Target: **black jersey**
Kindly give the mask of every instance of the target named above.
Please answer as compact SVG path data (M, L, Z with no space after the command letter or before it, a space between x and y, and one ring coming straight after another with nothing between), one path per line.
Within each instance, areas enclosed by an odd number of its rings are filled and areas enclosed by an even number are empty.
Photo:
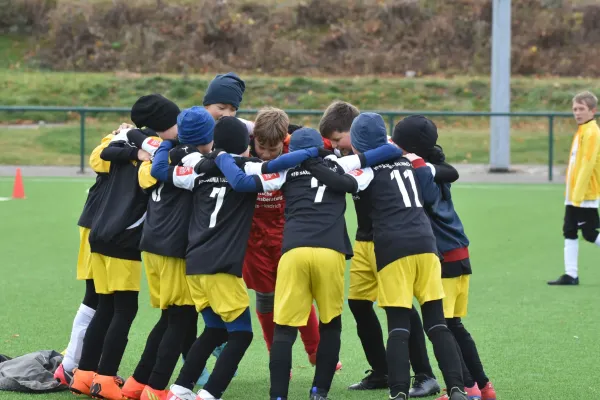
M140 244L140 250L164 256L179 258L185 258L188 242L188 235L189 225L192 209L192 193L187 190L181 189L168 182L159 182L150 190L150 196ZM169 158L172 165L182 165L182 155L197 155L199 159L201 153L187 145L179 145L171 150Z
M244 193L234 191L224 176L219 173L195 173L194 168L180 166L173 169L169 176L169 182L178 187L192 191L192 212L188 235L188 245L186 255L186 271L187 275L227 273L242 278L242 268L256 200L257 193Z
M414 173L410 162L403 157L398 160L355 171L349 173L358 181L370 180L368 187L361 194L361 200L367 200L371 207L371 216L373 223L373 237L378 271L399 258L417 254L430 253L437 253L436 243L429 220L423 208L423 200L415 179Z
M282 188L285 199L285 220L283 238L282 253L298 247L309 247L328 248L345 254L347 258L351 258L353 254L345 223L346 194L329 190L322 184L307 170L299 166L280 173L262 175L264 190L269 191ZM329 160L322 161L334 170L342 168L336 163Z
M91 251L111 257L134 260L141 260L139 244L141 238L142 228L146 213L148 196L140 187L138 183L138 169L142 162L133 161L124 164L116 163L111 163L110 171L107 185L92 223L90 238Z
M86 228L91 228L93 219L96 212L100 203L105 184L108 180L108 174L104 173L100 173L96 175L96 180L93 186L89 189L86 201L81 215L78 221L78 226Z

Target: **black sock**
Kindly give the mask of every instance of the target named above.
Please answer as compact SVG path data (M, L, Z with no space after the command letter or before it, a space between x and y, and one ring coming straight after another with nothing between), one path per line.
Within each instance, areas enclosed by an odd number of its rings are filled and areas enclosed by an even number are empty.
M85 334L82 348L82 352L78 368L85 371L97 371L100 360L103 350L103 346L107 331L113 317L114 311L114 295L104 295L99 295L98 307L87 329Z
M196 340L191 347L185 359L185 362L175 383L177 385L185 387L192 390L206 365L207 360L216 347L221 345L228 340L228 331L224 328L205 328L201 334Z
M432 378L435 378L428 356L423 327L419 313L413 305L410 317L410 327L409 350L410 362L415 375L422 374Z
M171 306L167 309L168 319L168 326L159 344L156 360L154 367L148 381L148 385L152 388L158 390L164 390L167 386L175 368L181 352L182 342L186 334L188 324L193 321L195 312L195 306Z
M134 379L141 384L147 385L151 374L156 363L158 350L161 341L168 325L168 317L167 310L161 310L161 316L159 320L152 329L147 339L146 344L138 364L133 374Z
M194 342L195 342L198 336L197 332L199 312L195 312L190 321L187 327L186 332L184 338L182 342L182 350L181 352L184 359L187 358L187 355Z
M98 295L95 290L95 287L93 279L89 279L85 281L86 287L84 297L82 304L83 304L92 309L96 310L98 306L99 299Z
M339 356L341 344L341 333L342 327L341 316L336 316L328 324L320 323L319 327L320 337L317 353L315 374L313 381L313 388L319 389L321 393L325 398L330 389L332 381L335 374L336 367L339 360Z
M135 291L118 291L114 293L114 314L106 335L104 342L104 347L101 359L97 371L99 375L116 376L127 345L129 332L138 310L138 298L139 292Z
M410 332L410 309L399 307L385 307L388 323L387 361L388 365L388 382L390 390L390 397L396 396L400 393L408 394L410 383L409 343Z
M279 398L277 397L287 398L288 394L290 373L292 361L292 348L297 336L298 328L294 327L275 324L273 344L271 348L269 365L270 373L270 380L271 384L270 393L271 398Z
M470 334L463 325L460 318L453 318L451 319L447 319L448 327L453 334L460 348L465 364L479 388L482 388L490 381L486 375L481 361L478 352L476 345Z
M221 397L233 378L240 362L249 346L252 341L253 333L249 331L235 331L229 333L228 341L221 353L209 378L208 382L204 385L204 389L217 398Z
M373 308L373 302L366 300L356 300L348 299L348 305L356 321L357 327L357 332L359 337L368 362L374 372L379 375L387 375L388 371L386 357L386 351L380 322Z
M475 383L473 378L468 369L463 358L462 352L457 342L456 344L457 350L461 364L461 368L464 386L469 388L473 387Z
M446 384L448 391L455 387L463 390L464 386L461 363L457 345L453 335L446 325L443 313L442 299L424 303L421 307L424 328L433 346L434 353Z

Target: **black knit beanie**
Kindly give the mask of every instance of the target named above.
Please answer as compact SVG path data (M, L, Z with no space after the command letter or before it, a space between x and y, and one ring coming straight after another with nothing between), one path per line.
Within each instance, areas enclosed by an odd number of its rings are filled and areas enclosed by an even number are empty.
M158 132L163 132L177 124L177 117L180 111L177 105L160 94L151 94L139 98L132 107L131 114L131 120L138 128L147 127Z
M404 150L408 152L414 153L424 158L428 156L436 144L438 138L437 127L431 120L421 115L413 115L401 120L395 127L392 137L393 142Z
M228 153L239 155L245 152L248 148L250 141L248 129L246 125L242 121L235 117L224 116L220 118L217 122L214 129L214 149L221 149Z

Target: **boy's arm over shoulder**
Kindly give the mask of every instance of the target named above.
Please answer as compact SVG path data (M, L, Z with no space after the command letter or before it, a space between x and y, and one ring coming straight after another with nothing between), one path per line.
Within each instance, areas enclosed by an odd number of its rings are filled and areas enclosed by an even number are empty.
M437 183L452 183L456 182L459 178L459 174L457 170L451 165L445 162L432 164L428 163L427 164L431 169L434 176L434 181Z
M139 184L142 189L147 189L157 184L157 179L151 175L152 163L151 161L144 161L138 170L138 180Z
M198 176L194 171L193 166L180 166L174 167L169 165L169 150L173 147L173 143L170 141L163 141L160 145L155 154L151 169L151 176L158 180L158 181L170 183L177 187L191 191L194 189L195 181Z
M234 159L231 155L224 152L221 152L216 158L215 160L218 167L234 190L240 192L258 192L274 190L280 188L282 184L278 187L274 184L271 185L275 188L271 188L267 189L263 183L263 178L259 175L249 175L237 165ZM276 173L277 177L276 182L280 181L279 177L280 173Z
M596 125L592 125L585 130L583 134L581 146L582 158L582 162L576 177L572 201L574 206L579 207L584 200L585 195L599 155L600 149L600 131Z
M365 189L373 178L373 173L370 168L358 169L353 169L345 173L337 172L318 159L309 159L301 165L310 172L315 178L333 191L345 193L355 193ZM325 159L328 162L337 163L336 160ZM344 167L339 164L341 168L345 171Z

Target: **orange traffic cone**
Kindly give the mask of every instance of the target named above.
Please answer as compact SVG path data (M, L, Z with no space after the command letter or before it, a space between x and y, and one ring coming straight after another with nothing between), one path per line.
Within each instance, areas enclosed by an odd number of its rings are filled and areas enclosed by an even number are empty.
M25 195L23 181L21 172L20 168L17 168L16 173L14 185L12 198L15 199L25 199Z

